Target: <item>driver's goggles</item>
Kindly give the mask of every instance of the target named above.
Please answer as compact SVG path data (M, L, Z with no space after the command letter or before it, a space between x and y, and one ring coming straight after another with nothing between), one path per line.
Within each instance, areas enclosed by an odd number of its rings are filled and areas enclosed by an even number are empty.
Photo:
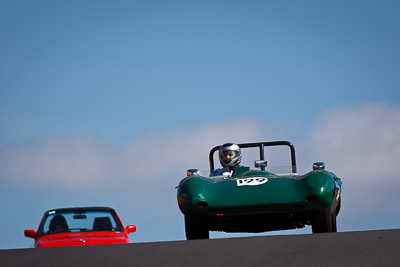
M228 156L234 156L235 154L235 152L231 151L225 151L221 154L225 157Z

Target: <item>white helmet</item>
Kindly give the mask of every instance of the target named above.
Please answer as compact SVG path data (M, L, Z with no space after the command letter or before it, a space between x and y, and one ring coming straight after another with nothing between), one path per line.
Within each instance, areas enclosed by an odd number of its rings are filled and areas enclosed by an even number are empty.
M240 164L242 156L240 147L236 144L232 143L227 143L222 145L219 149L219 158L220 162L223 167L232 167L237 166Z

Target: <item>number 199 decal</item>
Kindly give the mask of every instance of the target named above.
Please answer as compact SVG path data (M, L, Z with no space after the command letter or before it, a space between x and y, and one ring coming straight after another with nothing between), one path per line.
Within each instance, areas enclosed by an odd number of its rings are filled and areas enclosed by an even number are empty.
M251 178L239 179L237 181L237 186L246 186L244 185L255 186L260 185L265 183L269 180L267 178L263 177L255 177Z

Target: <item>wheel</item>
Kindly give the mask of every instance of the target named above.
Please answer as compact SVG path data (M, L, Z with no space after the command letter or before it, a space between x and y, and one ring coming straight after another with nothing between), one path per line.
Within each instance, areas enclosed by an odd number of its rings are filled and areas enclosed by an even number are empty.
M331 230L333 230L330 232L337 232L336 216L336 215L335 211L333 214L332 212L331 219L331 228L332 226Z
M200 216L191 216L185 215L185 228L186 236L187 240L198 239L209 239L209 232L207 222L205 218Z
M332 232L333 228L332 223L332 215L330 211L330 209L317 209L319 210L315 210L312 225L312 232L315 233L319 233ZM336 217L335 219L335 226L336 224Z
M339 199L339 202L335 210L332 214L332 232L337 232L337 227L336 218L339 213L341 206L341 199Z

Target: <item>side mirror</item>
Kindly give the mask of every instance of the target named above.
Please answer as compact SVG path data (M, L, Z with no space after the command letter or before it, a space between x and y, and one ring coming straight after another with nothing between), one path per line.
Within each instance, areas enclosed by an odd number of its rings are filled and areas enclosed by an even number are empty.
M27 229L24 231L24 235L27 237L32 238L36 238L37 234L35 230L31 229Z
M197 169L188 169L187 172L187 176L196 175L200 175L200 171Z
M315 162L314 164L313 162L312 169L315 170L325 170L325 164L322 162Z
M267 160L258 160L254 162L254 164L255 168L259 168L264 169L267 167Z
M125 229L127 234L129 234L135 232L136 232L137 228L136 225L127 225Z

